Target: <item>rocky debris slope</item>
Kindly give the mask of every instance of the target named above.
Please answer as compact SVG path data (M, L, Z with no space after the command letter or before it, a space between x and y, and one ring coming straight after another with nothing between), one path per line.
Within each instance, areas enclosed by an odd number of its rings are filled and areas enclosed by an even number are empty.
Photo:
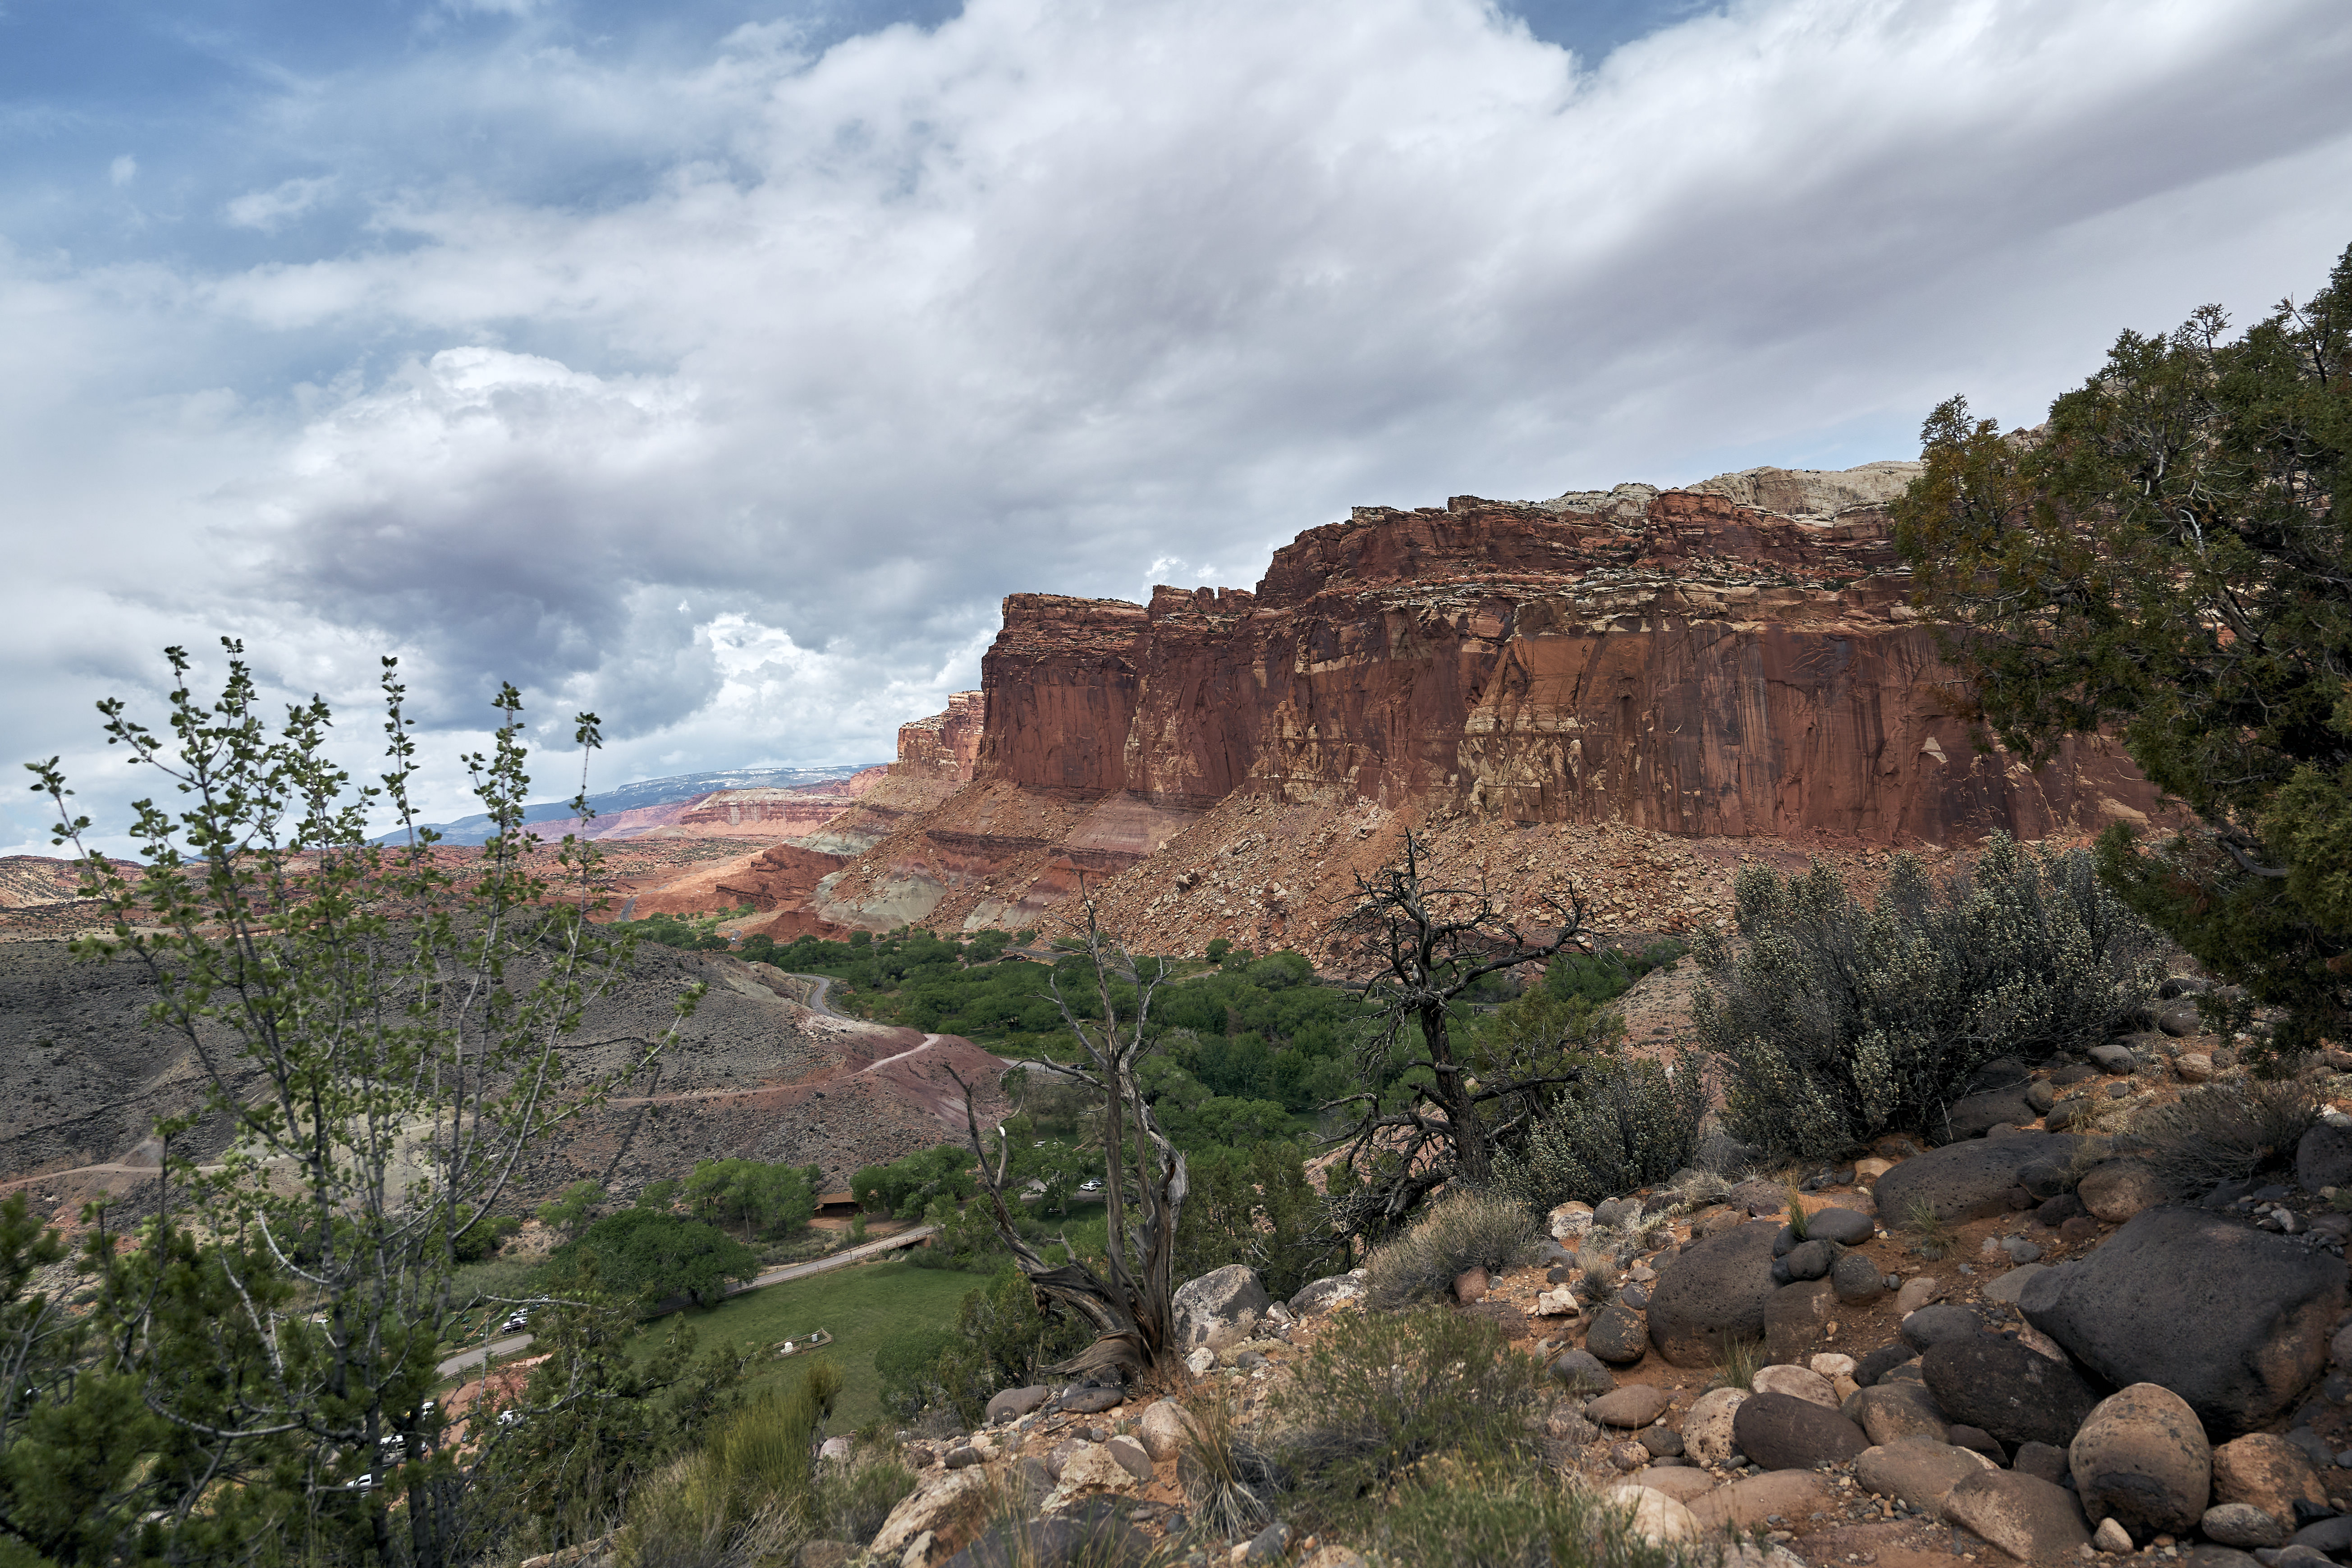
M1596 826L1631 839L1765 848L1832 840L1850 847L1972 843L1997 828L2028 840L2084 833L2154 812L2154 794L2124 760L2098 747L2076 747L2040 772L1973 749L1967 722L1939 700L1949 672L1909 605L1884 504L1903 467L1874 465L1838 476L1757 469L1677 492L1638 487L1530 505L1458 497L1441 509L1363 509L1278 551L1256 591L1156 588L1149 605L1015 595L983 666L986 721L968 788L873 845L804 907L836 925L1030 923L1086 879L1097 885L1140 869L1197 947L1240 912L1300 946L1290 926L1318 920L1309 886L1335 855L1394 826L1465 821L1517 829ZM1244 838L1255 826L1271 846L1244 883L1220 876L1204 899L1198 850ZM1503 864L1506 891L1528 886L1526 866Z

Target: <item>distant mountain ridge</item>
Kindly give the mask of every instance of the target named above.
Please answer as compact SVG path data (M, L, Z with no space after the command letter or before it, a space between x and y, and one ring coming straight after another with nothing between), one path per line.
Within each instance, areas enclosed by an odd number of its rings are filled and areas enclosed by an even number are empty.
M845 764L823 766L729 770L692 773L637 782L590 796L591 808L600 815L672 803L722 790L758 788L801 788L837 782L875 764ZM491 836L488 814L478 814L444 824L425 824L451 845L481 845ZM523 811L526 825L569 819L573 815L568 799L530 805ZM401 842L404 835L396 831L373 840L379 845Z

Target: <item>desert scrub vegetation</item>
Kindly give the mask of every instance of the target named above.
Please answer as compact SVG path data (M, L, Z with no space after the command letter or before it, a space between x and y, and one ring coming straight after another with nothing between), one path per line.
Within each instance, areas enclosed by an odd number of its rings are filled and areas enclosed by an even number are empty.
M1902 1228L1910 1237L1909 1246L1914 1254L1929 1261L1940 1260L1949 1254L1957 1245L1956 1234L1929 1202L1920 1199L1912 1202L1902 1219Z
M1255 1536L1275 1515L1276 1501L1285 1488L1281 1468L1255 1433L1242 1426L1221 1392L1213 1388L1184 1404L1187 1416L1179 1454L1179 1479L1194 1531L1208 1540L1229 1541Z
M1374 1249L1366 1260L1366 1287L1370 1305L1382 1310L1440 1299L1460 1275L1476 1267L1495 1273L1530 1258L1541 1235L1536 1215L1522 1201L1507 1194L1457 1189L1440 1195L1404 1233Z
M1650 1546L1630 1533L1627 1514L1589 1489L1566 1483L1556 1476L1495 1463L1451 1458L1434 1462L1403 1486L1370 1527L1369 1544L1399 1563L1457 1563L1468 1568L1675 1568L1713 1562L1713 1553L1699 1552L1682 1557L1669 1548Z
M1270 1446L1290 1495L1285 1516L1304 1529L1365 1524L1381 1517L1396 1492L1435 1458L1517 1470L1540 1469L1541 1425L1554 1394L1538 1359L1510 1349L1499 1326L1434 1307L1393 1313L1349 1313L1339 1319L1295 1368L1293 1381L1272 1400L1276 1429Z
M2249 1177L2265 1167L2292 1164L2301 1138L2319 1118L2323 1104L2308 1079L2269 1080L2235 1078L2189 1089L2175 1101L2149 1108L2136 1119L2131 1129L2142 1158L2176 1197L2199 1197L2222 1181Z
M1784 878L1763 867L1745 868L1735 882L1737 942L1718 934L1699 953L1708 975L1694 1002L1694 1028L1726 1072L1725 1127L1738 1139L1809 1159L1833 1157L1890 1129L1923 1130L1977 1068L2002 1054L2042 1058L2061 1048L2094 1044L2144 1009L2158 981L2158 936L2102 884L2087 852L2043 855L1997 834L1972 865L1937 879L1909 857L1897 858L1876 898L1864 904L1826 864Z
M868 1454L849 1464L818 1468L812 1459L813 1442L841 1391L841 1373L829 1363L815 1361L790 1390L767 1389L709 1433L701 1448L677 1460L633 1496L617 1552L624 1568L745 1568L751 1564L787 1560L802 1542L830 1536L871 1537L894 1505L916 1484L912 1473L887 1457Z
M1759 1342L1727 1334L1717 1345L1711 1387L1752 1389L1755 1373L1765 1364L1766 1347Z
M1529 1123L1522 1147L1497 1156L1497 1184L1541 1213L1569 1199L1592 1203L1664 1181L1696 1160L1708 1103L1708 1084L1703 1058L1685 1050L1670 1066L1644 1058L1622 1058L1601 1061Z

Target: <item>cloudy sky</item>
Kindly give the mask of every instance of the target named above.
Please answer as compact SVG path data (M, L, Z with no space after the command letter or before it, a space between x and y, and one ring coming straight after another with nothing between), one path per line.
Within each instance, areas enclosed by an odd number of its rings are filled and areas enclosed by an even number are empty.
M2210 300L2243 318L2316 285L2352 235L2352 10L2337 0L0 0L0 458L2 737L11 761L61 752L103 824L138 784L99 742L89 703L110 691L152 705L163 647L238 636L274 688L343 702L355 742L380 653L402 656L436 758L475 742L497 680L513 679L550 724L587 705L609 724L600 783L764 762L862 762L887 755L893 727L972 683L1007 591L1141 596L1152 582L1254 584L1274 546L1357 505L1691 479L1761 462L1825 468L1912 453L1926 409L1956 390L2009 423L2030 423L2125 327L2164 328ZM0 847L46 847L46 812L14 787L0 806ZM463 811L456 770L439 765L427 804Z

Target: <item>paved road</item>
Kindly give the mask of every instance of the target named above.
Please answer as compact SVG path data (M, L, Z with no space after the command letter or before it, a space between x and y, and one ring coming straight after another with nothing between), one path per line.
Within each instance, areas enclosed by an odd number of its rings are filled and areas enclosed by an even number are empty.
M730 1290L730 1296L817 1274L877 1257L888 1251L910 1246L938 1233L935 1226L921 1226L896 1235L863 1244L808 1263L783 1267L755 1277L751 1280Z
M728 1291L730 1297L822 1273L876 1258L895 1249L911 1246L937 1233L937 1226L922 1226L902 1233L864 1244L803 1264L787 1266L764 1272ZM437 1363L440 1375L449 1377L483 1364L486 1359L517 1354L530 1347L532 1338L528 1332L508 1336L466 1351Z
M520 1333L502 1338L461 1352L438 1363L437 1372L446 1378L483 1363L486 1359L514 1354L527 1348L532 1341L530 1333Z
M845 1021L858 1021L831 1006L827 999L829 989L834 981L832 977L805 974L794 974L791 977L812 981L814 988L807 1005L823 1016Z

